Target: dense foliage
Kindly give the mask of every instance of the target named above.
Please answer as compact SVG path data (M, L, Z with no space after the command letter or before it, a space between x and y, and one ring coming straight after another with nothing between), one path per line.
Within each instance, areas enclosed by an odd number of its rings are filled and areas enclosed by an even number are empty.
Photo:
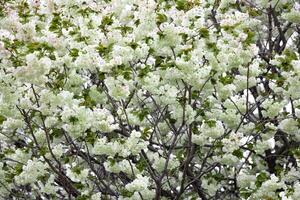
M299 169L300 143L300 4L295 0L44 0L0 0L0 198L4 200L15 199L177 199L262 199L269 200L282 199L295 200L300 199L300 174Z

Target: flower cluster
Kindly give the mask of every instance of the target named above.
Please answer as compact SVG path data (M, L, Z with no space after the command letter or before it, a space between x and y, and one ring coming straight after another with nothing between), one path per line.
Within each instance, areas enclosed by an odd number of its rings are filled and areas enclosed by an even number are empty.
M201 199L299 199L300 119L300 28L300 5L297 1L279 0L121 0L7 0L0 3L0 191L1 199Z

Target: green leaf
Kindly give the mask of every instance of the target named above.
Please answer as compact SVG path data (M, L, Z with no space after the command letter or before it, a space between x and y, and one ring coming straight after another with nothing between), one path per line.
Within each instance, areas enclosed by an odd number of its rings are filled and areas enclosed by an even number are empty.
M100 43L96 49L99 54L99 55L103 56L108 55L111 50L112 50L113 46L113 44L111 44L107 46L105 46L101 44Z
M96 140L97 135L94 133L90 131L88 131L86 137L85 136L85 141L91 144L94 144Z
M54 130L53 128L50 136L55 137L53 138L57 138L63 136L63 131L59 129L54 128Z
M129 46L133 49L135 50L138 46L139 45L135 42L131 42L130 44L129 42Z
M136 166L137 168L140 172L144 171L144 170L147 166L147 161L143 158L142 158L137 162Z
M76 12L80 14L84 17L88 17L89 15L92 11L92 9L88 7L89 8L80 9Z
M15 176L15 174L13 173L5 173L5 181L9 183L12 183Z
M136 114L140 121L143 121L145 118L150 112L149 108L143 108L143 109L137 112L136 113Z
M134 193L135 192L131 192L125 189L121 189L121 191L120 192L123 197L131 197Z
M204 100L202 104L202 108L205 109L209 109L210 107L211 106L209 101L208 100Z
M121 75L127 80L131 80L132 78L132 70L129 65L126 65L122 64L124 65L119 65L113 68L113 74L117 75Z
M209 119L211 120L206 120L205 123L211 128L216 127L216 122L217 121L213 120Z
M70 161L70 157L66 156L68 157L63 158L64 162L65 163L69 163Z
M105 73L101 72L98 74L98 79L102 81L105 79Z
M254 146L252 143L248 143L250 144L247 144L247 148L251 150L253 150Z
M73 124L74 124L80 120L76 117L75 116L71 116L69 119L69 121Z
M76 196L76 200L88 200L91 198L89 196L85 195L81 195L77 197Z
M208 49L210 49L216 56L218 54L220 50L218 49L216 43L212 42L207 42L206 45Z
M224 181L224 175L219 173L215 174L213 174L212 177L213 178L218 182L222 181L223 179Z
M138 77L141 78L145 77L151 70L149 66L147 66L143 68L138 71Z
M182 10L186 11L190 9L191 7L192 9L192 3L188 2L190 1L184 0L176 0L176 7L178 10Z
M71 171L77 174L80 174L82 169L81 168L80 166L76 166L72 168Z
M185 158L184 153L185 155L185 153L184 149L180 149L182 150L178 150L176 154L176 157L180 162L184 160Z
M239 149L235 150L234 150L232 154L237 157L239 158L243 158L243 152Z
M243 196L243 199L248 199L251 195L252 193L253 195L253 191L248 189L240 189L240 194L242 198Z
M297 59L297 55L294 51L289 49L285 49L283 53L286 57L287 59L287 61L289 64L292 60L296 60Z
M209 30L206 28L200 28L199 32L200 36L201 37L205 38L209 38Z
M167 22L168 19L166 15L161 13L158 13L157 16L157 23L160 24L166 22Z
M120 30L123 35L128 34L126 33L131 33L133 30L133 28L129 26L121 26L116 28L114 28Z
M79 56L79 50L75 48L73 48L71 49L69 55L70 53L70 56L75 58Z
M248 10L248 14L253 17L256 17L262 14L262 12L257 9L250 7L248 7L247 10Z
M24 24L28 22L29 22L30 12L29 6L27 2L24 1L20 3L17 8L18 8L18 14L21 19L20 18L20 22Z
M103 29L106 27L104 26L111 25L113 23L112 16L106 16L102 19L101 26L99 26Z
M146 138L147 140L150 134L150 128L148 127L146 128L145 128L141 134L142 134L141 137L141 138L146 140Z
M58 13L54 13L53 16L54 16L50 24L49 31L57 33L60 33L61 32L61 28L62 24L61 25L62 20L59 14Z
M79 182L78 183L74 183L72 184L76 187L75 188L80 190L85 188L85 185Z
M39 150L40 155L44 156L48 151L48 148L46 146L42 146L41 148L40 146L40 152Z
M259 187L263 184L262 183L269 179L269 177L266 172L261 172L256 178L255 186L256 185L258 187Z
M109 161L111 166L115 165L116 164L116 160L113 158L108 158L108 162Z
M274 169L275 169L275 173L278 177L280 175L283 170L283 167L277 164L276 165Z
M3 122L7 119L2 115L0 115L0 125L4 123Z
M16 163L15 169L16 175L22 174L21 173L23 170L23 165L18 163L17 165Z
M249 29L245 29L244 31L247 35L247 37L243 42L244 45L247 46L253 43L255 43L256 39L255 41L255 32L254 32Z

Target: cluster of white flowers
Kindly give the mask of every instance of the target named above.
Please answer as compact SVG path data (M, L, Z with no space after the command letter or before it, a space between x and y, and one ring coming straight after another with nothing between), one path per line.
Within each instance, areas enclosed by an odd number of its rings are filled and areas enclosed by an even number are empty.
M239 187L244 188L254 189L255 187L255 183L256 179L255 175L249 175L244 173L240 173L237 179Z
M5 120L1 126L4 133L12 132L19 128L22 128L24 126L24 122L20 119L8 118L9 119Z
M135 191L139 192L144 190L148 190L147 189L150 184L149 179L148 177L141 176L143 175L138 174L136 178L135 180L134 178L134 181L130 183L125 186L128 191L135 192Z
M199 128L199 134L193 134L192 140L194 144L203 145L207 143L212 141L212 139L215 139L223 135L224 133L224 128L221 121L217 121L211 120L213 121L203 121L202 125Z
M247 14L236 11L235 12L226 14L224 15L222 15L222 19L220 21L221 26L233 26L240 23L241 22L249 19L249 16L248 18Z
M77 182L84 182L86 180L90 170L88 169L83 169L79 171L74 171L72 167L70 166L68 167L67 168L66 173L67 175L72 181ZM74 167L76 167L75 165Z
M114 125L114 120L109 111L105 109L101 109L97 108L93 110L88 109L82 106L75 106L71 107L64 107L64 109L61 114L61 119L64 124L62 128L73 136L77 137L81 135L87 130L90 129L93 131L98 131L109 132L115 129L117 125Z
M115 163L110 163L110 161L105 162L104 165L107 171L114 173L117 173L124 172L124 173L132 175L138 173L138 170L133 163L131 163L127 160L122 160L122 161Z
M35 54L28 54L26 57L26 66L18 68L19 69L15 72L16 74L16 76L20 78L20 81L23 81L31 83L40 84L44 83L47 79L45 76L49 71L51 67L51 60L47 57L46 57L39 59L38 58ZM33 76L32 78L32 74L35 74L34 78Z
M299 130L298 127L298 122L295 120L291 118L289 119L285 119L281 121L278 127L280 129L286 132L287 133L294 135L296 135L297 134Z
M54 175L50 175L50 176L47 181L46 184L42 185L44 184L40 184L42 189L41 190L43 193L55 195L58 189L57 185L56 187L55 184L55 177Z
M107 142L107 138L100 138L102 139L98 139L94 146L93 151L94 154L106 155L113 156L122 151L123 150L121 145L116 141L112 142Z
M148 142L146 141L142 141L140 137L141 137L141 133L136 131L133 131L130 136L124 141L115 141L109 142L108 143L107 138L102 138L97 141L94 146L93 151L96 154L114 156L117 154L122 157L126 157L130 155L135 155L139 154L141 150L146 150L147 152L147 146Z
M242 145L242 142L243 134L239 132L237 133L232 134L227 138L223 139L223 141L222 141L225 148L224 149L225 152L229 152L233 153L232 152L237 149Z
M47 166L41 161L37 159L32 159L34 160L28 160L26 164L26 165L23 166L22 171L19 175L15 177L15 179L16 183L24 185L36 182L36 181L39 177L44 175L46 174Z
M102 196L101 192L99 192L94 194L93 194L91 198L93 200L97 200L101 199L101 194Z
M277 0L238 1L234 0L98 0L12 0L1 1L0 10L0 194L5 199L18 198L61 199L221 199L300 199L299 184L300 98L300 56L299 43L300 5L297 1Z
M29 153L27 153L21 150L22 149L17 149L13 154L9 155L8 154L8 159L9 157L12 161L8 163L12 164L16 164L15 161L17 161L21 163L26 163L29 159L30 161L31 154Z
M276 190L283 189L287 188L286 187L286 186L283 182L279 180L279 178L274 175L271 175L269 180L263 182L261 186L257 192L253 194L253 198L256 199L266 199L270 198L272 199L277 198Z
M300 17L299 10L293 9L289 12L287 13L285 13L281 16L288 21L291 22L296 23L300 23Z
M124 78L119 76L117 79L111 78L113 77L108 77L105 81L106 86L110 89L109 92L109 93L114 99L119 100L124 99L129 96L130 92L130 88L128 82L129 81L124 80Z
M148 156L150 157L154 160L153 165L154 168L160 172L161 172L166 169L164 168L167 166L167 171L168 170L170 170L170 171L177 168L178 166L179 168L180 163L179 163L177 158L173 155L170 155L170 157L168 161L168 166L167 164L166 166L166 162L167 160L165 158L161 157L156 154L151 155L153 156Z
M275 117L278 115L279 115L280 111L282 110L284 106L284 102L274 102L270 100L267 100L263 102L263 106L265 109L263 112L266 117L274 118Z

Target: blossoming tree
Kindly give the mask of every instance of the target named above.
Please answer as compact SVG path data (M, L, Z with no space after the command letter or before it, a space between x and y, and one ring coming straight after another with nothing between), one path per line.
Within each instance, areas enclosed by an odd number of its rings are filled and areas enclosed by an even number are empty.
M157 199L197 199L201 200L216 199L300 199L300 174L299 170L300 142L300 4L291 0L63 0L0 0L0 199L6 199Z

